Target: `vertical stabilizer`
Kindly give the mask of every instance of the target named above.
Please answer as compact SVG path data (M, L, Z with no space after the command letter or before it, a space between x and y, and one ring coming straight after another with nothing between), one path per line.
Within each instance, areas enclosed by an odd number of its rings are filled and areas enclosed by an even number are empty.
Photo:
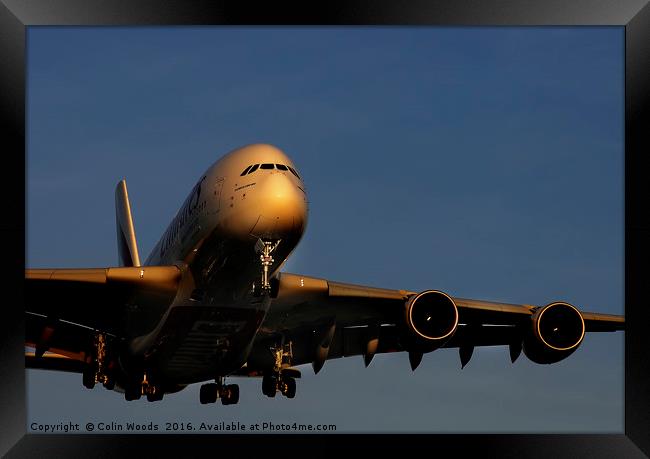
M117 185L115 193L117 237L119 262L120 266L140 266L140 261L138 251L130 204L127 189L126 182L123 178Z

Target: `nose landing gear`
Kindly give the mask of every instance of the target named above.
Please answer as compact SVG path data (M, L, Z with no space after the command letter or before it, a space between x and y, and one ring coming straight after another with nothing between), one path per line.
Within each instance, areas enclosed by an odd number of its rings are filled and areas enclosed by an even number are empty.
M269 279L269 268L273 265L274 260L271 254L278 246L282 240L277 240L276 242L268 241L263 241L262 239L258 239L255 248L256 252L260 254L260 260L262 268L262 277L259 289L256 289L256 293L261 294L270 292L271 286Z
M223 377L217 377L215 383L210 383L202 385L200 389L200 403L203 404L215 403L218 398L220 398L223 405L237 404L239 400L239 386L236 384L225 385Z

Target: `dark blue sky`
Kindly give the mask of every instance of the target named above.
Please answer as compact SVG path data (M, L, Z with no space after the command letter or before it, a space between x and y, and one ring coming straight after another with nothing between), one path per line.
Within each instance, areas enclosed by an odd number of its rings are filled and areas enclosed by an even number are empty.
M127 178L141 256L147 255L202 172L223 153L247 143L272 142L291 156L305 179L311 201L308 230L285 270L347 282L416 290L436 288L461 297L538 304L564 299L587 311L623 314L623 160L624 28L436 28L432 27L314 28L77 28L29 27L28 40L27 259L28 267L91 267L117 265L113 192L118 179ZM478 348L469 366L461 371L456 350L440 350L426 356L418 371L411 373L406 355L377 356L367 370L360 357L327 362L319 376L305 366L295 400L262 396L259 380L231 380L241 385L241 402L235 406L201 406L196 385L159 403L125 402L120 394L82 388L80 376L28 371L28 421L150 421L335 422L341 431L623 432L623 334L587 335L581 348L567 360L548 366L534 365L523 356L511 366L506 348Z

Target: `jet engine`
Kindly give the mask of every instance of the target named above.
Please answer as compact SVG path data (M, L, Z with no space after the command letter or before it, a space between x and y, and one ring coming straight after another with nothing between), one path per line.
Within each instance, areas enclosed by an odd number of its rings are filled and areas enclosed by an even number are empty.
M406 338L408 343L407 348L418 348L426 352L433 350L442 346L451 338L457 329L459 316L457 307L452 298L442 292L434 290L427 290L410 297L405 304L405 322L408 332Z
M555 363L566 358L576 350L583 340L585 333L585 325L583 317L575 307L565 302L555 302L538 309L532 316L531 326L523 342L523 350L526 356L534 362L541 364L548 364Z

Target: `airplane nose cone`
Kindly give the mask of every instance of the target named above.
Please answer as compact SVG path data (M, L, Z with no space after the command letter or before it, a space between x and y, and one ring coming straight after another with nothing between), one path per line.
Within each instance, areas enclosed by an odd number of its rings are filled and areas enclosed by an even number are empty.
M258 198L260 216L251 233L261 238L281 239L291 233L303 233L307 219L307 201L306 194L297 185L293 179L282 173L273 172L259 180L256 187L256 194Z

